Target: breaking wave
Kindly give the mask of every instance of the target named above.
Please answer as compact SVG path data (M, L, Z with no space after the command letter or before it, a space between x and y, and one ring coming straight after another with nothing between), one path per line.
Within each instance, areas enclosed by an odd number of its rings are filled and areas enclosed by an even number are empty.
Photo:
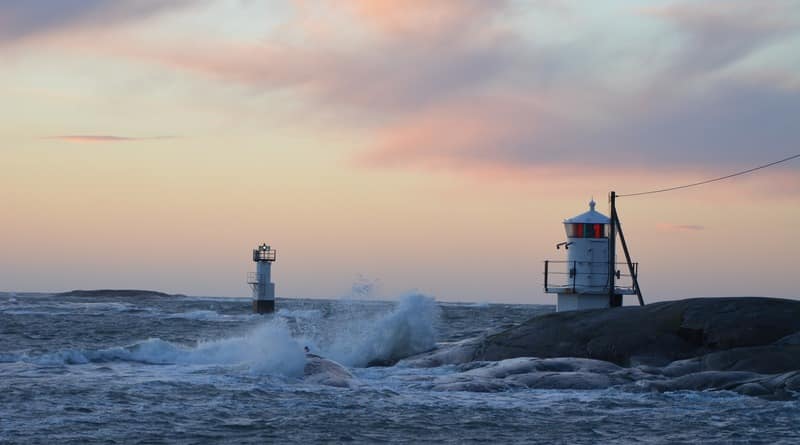
M272 374L290 377L302 377L305 361L305 354L302 347L291 335L287 327L281 321L270 321L257 327L244 336L201 342L193 347L180 345L157 338L153 338L124 347L115 347L97 350L64 350L33 357L5 354L0 360L5 362L22 361L45 365L67 365L121 361L166 365L173 364L196 365L234 365L247 367L254 374Z
M361 367L373 364L390 364L406 357L433 349L436 345L436 332L435 323L440 311L434 299L420 294L406 295L391 312L370 318L358 318L358 314L346 320L342 320L330 327L328 331L331 335L320 348L323 354L348 366Z
M306 360L304 347L309 346L314 352L353 367L361 367L373 364L390 364L408 356L433 349L436 344L435 322L439 309L432 298L421 295L405 296L391 311L380 313L367 313L359 309L325 317L321 311L309 310L279 311L277 317L265 321L241 336L199 342L196 346L187 346L156 338L152 338L126 346L120 346L97 350L67 349L35 356L23 354L0 354L0 362L28 362L46 366L69 365L122 361L161 365L217 365L246 367L251 373L301 377ZM207 310L197 310L170 315L166 318L183 318L208 321L229 321L240 317L230 316Z

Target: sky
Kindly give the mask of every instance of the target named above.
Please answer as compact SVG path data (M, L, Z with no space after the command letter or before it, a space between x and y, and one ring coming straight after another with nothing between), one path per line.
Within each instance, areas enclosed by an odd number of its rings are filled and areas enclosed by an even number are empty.
M422 292L444 301L554 303L556 296L543 293L543 261L565 259L555 245L564 240L563 220L585 211L591 198L606 215L608 192L634 193L716 177L800 153L800 4L794 0L603 1L531 0L120 0L0 1L0 289L10 291L57 291L99 288L140 288L204 296L246 296L252 249L264 241L278 250L273 276L279 297L341 298L368 283L374 298L394 298L407 292ZM747 175L683 191L618 199L618 210L647 302L697 296L759 295L800 298L800 159Z

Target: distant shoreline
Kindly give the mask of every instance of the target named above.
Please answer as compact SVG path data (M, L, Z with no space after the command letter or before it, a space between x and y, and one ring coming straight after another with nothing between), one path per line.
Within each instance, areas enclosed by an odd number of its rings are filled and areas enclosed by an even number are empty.
M180 294L171 294L159 291L130 289L95 289L93 290L74 290L53 294L54 296L63 297L92 297L107 296L111 294L122 297L186 297L186 295Z

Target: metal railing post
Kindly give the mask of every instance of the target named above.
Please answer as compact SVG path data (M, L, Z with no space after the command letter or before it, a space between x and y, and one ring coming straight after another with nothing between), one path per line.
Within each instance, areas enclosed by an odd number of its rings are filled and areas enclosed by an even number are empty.
M544 275L544 286L546 292L548 288L548 269L549 261L547 260L545 260Z
M577 270L576 261L573 261L572 276L572 283L573 293L577 292L576 291L576 282Z

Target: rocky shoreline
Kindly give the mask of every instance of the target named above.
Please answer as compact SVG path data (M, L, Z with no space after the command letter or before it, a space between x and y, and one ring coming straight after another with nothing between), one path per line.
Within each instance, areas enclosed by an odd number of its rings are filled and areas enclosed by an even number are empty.
M772 298L739 297L735 298L701 298L655 303L647 306L555 313L535 317L520 325L403 360L404 365L424 367L452 364L463 367L461 372L430 383L433 389L448 390L494 391L519 386L532 388L577 389L603 388L621 386L638 391L725 390L772 399L794 398L800 389L800 301Z

